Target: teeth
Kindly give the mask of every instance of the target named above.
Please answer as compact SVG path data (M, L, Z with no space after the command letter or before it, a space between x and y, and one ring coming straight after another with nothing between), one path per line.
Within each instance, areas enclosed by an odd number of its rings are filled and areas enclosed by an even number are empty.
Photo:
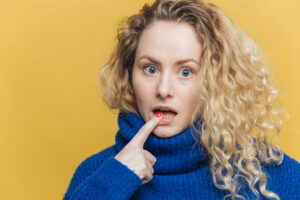
M163 119L169 119L174 117L176 115L174 114L164 114L163 117Z

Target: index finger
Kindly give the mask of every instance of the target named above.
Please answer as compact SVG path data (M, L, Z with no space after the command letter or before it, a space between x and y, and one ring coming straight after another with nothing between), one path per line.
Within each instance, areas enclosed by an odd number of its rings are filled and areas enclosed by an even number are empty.
M145 123L135 136L131 139L130 143L138 146L143 147L144 144L148 137L152 131L162 118L162 112L160 116L158 115L153 116L152 119L151 119Z

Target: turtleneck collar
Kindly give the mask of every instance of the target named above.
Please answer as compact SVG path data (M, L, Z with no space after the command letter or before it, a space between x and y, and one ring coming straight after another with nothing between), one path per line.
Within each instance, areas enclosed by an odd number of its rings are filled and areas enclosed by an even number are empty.
M192 171L196 169L208 161L208 154L204 146L200 144L199 134L198 134L190 127L178 134L174 136L167 138L161 138L152 133L148 137L144 145L144 149L148 151L156 157L156 162L153 167L156 174L163 174L184 173ZM134 113L130 113L120 112L118 116L118 120L119 130L115 137L116 147L118 152L122 150L125 145L130 141L145 123L145 121L138 115ZM196 127L202 127L196 125L195 122Z

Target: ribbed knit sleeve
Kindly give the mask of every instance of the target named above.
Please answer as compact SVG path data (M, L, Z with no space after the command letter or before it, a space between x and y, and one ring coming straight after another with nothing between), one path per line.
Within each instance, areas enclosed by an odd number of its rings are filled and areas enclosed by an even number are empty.
M64 200L126 200L130 199L134 192L142 185L142 180L132 171L112 156L102 163L98 169L79 183L75 189L72 185L72 182L74 183L84 175L82 174L89 173L82 169L78 169L74 175L73 179L70 186L68 190L63 199ZM85 170L89 170L87 167Z

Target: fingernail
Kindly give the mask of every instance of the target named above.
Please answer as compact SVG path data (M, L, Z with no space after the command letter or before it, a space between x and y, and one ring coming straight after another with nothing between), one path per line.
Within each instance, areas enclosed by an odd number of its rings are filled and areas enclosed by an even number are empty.
M162 116L162 112L158 112L157 114L156 112L156 117L158 118Z

